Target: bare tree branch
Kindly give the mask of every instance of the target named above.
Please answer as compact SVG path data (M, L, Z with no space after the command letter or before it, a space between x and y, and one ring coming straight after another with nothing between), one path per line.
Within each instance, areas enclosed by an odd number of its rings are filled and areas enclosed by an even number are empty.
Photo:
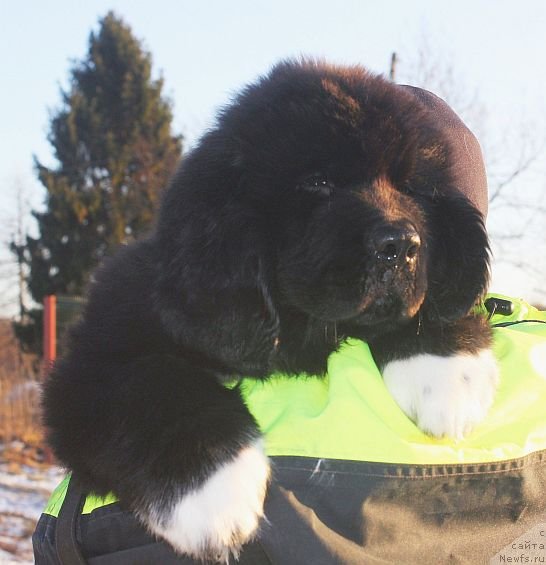
M540 158L544 156L545 150L543 143L539 148L534 148L531 152L528 148L528 144L522 142L520 145L520 155L517 163L512 165L512 169L499 180L495 180L493 190L490 186L489 203L494 204L500 197L504 195L505 189L513 184L513 182L524 174L530 172L532 166L538 163ZM489 176L495 179L495 173ZM511 204L515 206L519 206L519 204Z
M528 279L540 281L537 291L546 301L546 289L542 283L546 278L546 240L543 227L546 223L546 138L541 132L546 128L536 127L535 115L531 126L522 120L513 124L502 136L496 130L486 127L487 113L476 91L467 88L455 69L448 54L437 48L431 48L429 37L422 37L418 47L412 54L397 53L398 82L405 82L428 89L443 98L457 112L479 139L486 160L489 184L489 233L495 253L495 262L509 264L513 269L524 273ZM498 137L493 139L491 131Z

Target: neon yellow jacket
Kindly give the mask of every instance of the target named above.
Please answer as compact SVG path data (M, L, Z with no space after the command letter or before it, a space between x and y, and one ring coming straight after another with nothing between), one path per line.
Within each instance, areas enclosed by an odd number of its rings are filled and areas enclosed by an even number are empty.
M501 368L501 382L494 405L486 420L462 441L432 438L423 433L404 415L387 390L366 343L352 339L330 357L328 374L325 380L314 379L302 380L279 376L266 382L247 379L242 385L243 395L266 437L268 455L288 455L377 462L392 462L410 464L436 464L490 462L521 457L537 450L546 449L546 323L518 323L494 329L494 351ZM515 308L511 316L494 315L491 320L492 326L532 319L546 321L546 312L541 312L521 300L510 299ZM355 432L362 429L356 442Z

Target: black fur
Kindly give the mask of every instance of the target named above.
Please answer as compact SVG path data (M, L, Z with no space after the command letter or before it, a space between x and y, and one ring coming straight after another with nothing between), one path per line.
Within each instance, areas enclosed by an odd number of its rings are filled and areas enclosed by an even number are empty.
M488 327L468 313L487 287L488 245L482 216L453 186L448 145L425 107L409 93L359 67L341 68L310 62L286 62L243 91L219 116L217 124L185 159L165 194L155 230L147 239L126 248L99 269L92 284L82 322L72 331L69 353L59 361L46 383L44 402L49 441L62 462L76 471L87 487L100 493L114 491L129 507L138 511L152 504L168 507L173 498L201 484L212 472L260 434L236 389L225 389L221 382L236 375L264 378L277 371L323 375L329 354L349 335L369 340L380 367L390 360L427 352L442 354L485 347L490 339ZM387 229L415 231L421 243L411 260L396 268L379 260L378 240Z

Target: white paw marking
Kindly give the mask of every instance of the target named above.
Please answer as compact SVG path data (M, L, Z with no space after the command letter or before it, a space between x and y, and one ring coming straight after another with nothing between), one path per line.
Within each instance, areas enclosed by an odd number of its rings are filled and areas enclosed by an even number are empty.
M499 380L497 364L490 350L482 350L477 355L465 354L458 354L446 357L427 354L421 354L407 359L394 361L386 365L383 371L384 382L392 395L402 409L423 431L438 437L446 435L459 440L484 419L493 401Z
M227 563L230 555L237 556L241 546L252 538L258 528L260 520L263 516L263 505L270 474L270 465L260 440L240 451L236 458L219 469L198 489L187 494L176 503L168 516L153 510L145 517L141 515L149 529L166 540L180 553L187 554L197 559L212 559Z

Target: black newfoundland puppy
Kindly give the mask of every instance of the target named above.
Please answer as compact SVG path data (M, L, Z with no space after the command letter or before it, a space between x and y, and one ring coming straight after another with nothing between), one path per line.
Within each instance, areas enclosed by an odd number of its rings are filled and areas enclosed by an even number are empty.
M497 380L487 323L471 311L485 291L488 275L488 244L482 211L483 197L457 162L466 159L471 165L477 142L445 104L429 93L393 84L358 67L339 67L307 61L282 63L235 98L184 161L165 194L155 230L148 238L127 247L95 273L82 321L72 330L69 353L57 363L45 386L45 419L51 444L60 461L75 472L85 487L98 493L114 492L150 530L168 541L177 551L199 557L225 558L257 531L270 472L258 428L237 391L222 384L240 375L263 379L276 372L324 375L328 357L349 335L368 341L388 387L404 411L426 432L459 438L483 418L493 399Z

